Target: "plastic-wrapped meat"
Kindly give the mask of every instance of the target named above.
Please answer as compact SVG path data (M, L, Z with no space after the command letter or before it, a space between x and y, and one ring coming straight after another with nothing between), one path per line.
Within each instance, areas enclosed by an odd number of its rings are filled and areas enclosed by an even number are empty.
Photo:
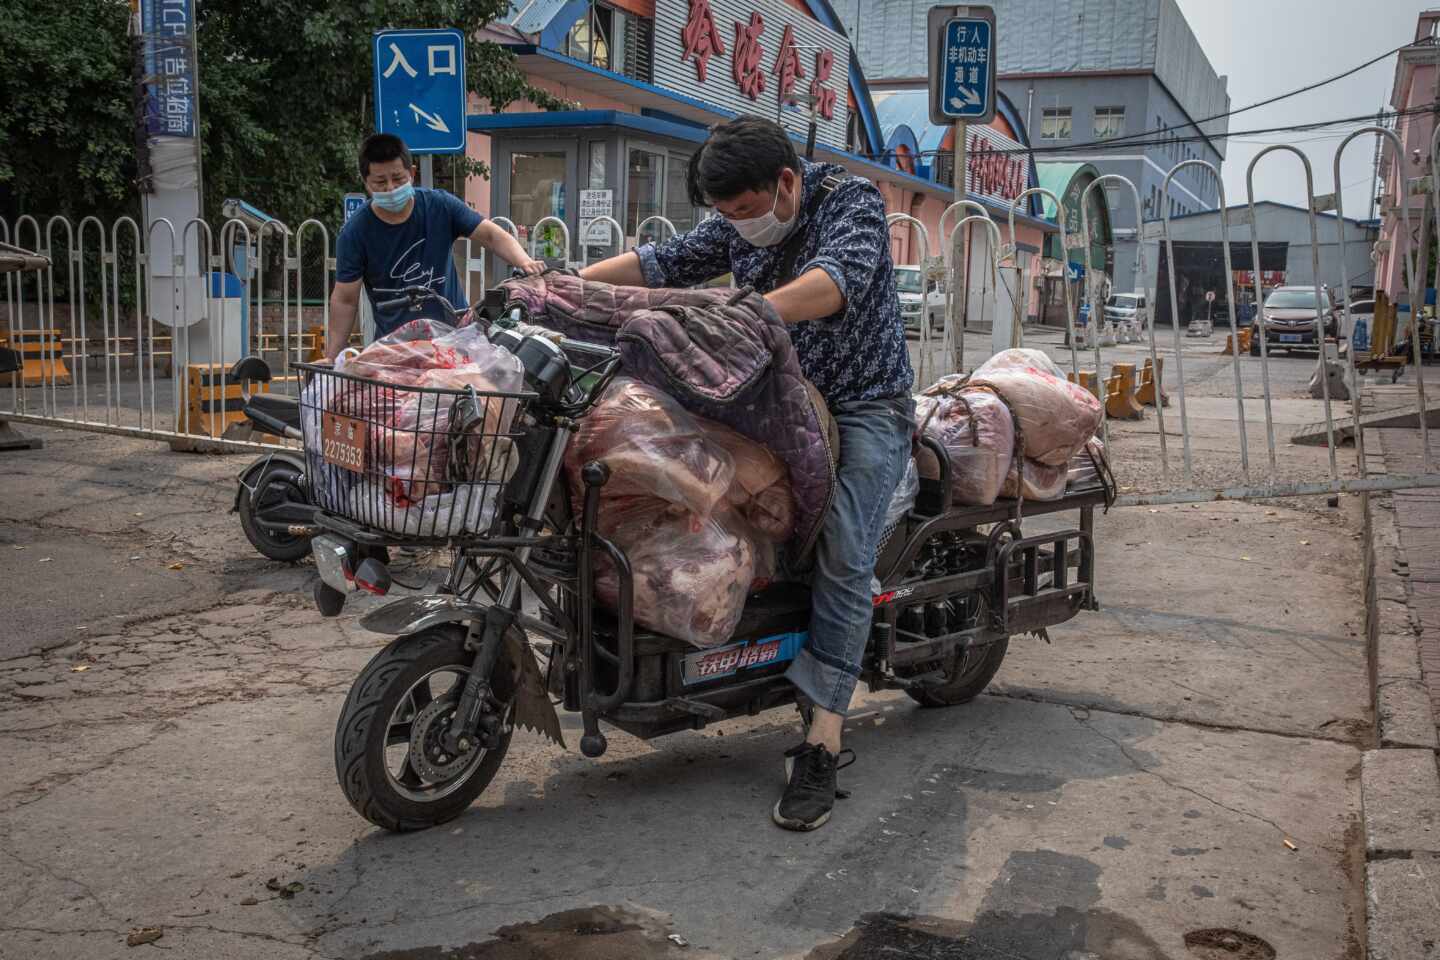
M1031 500L1055 500L1063 496L1071 483L1093 483L1095 479L1095 463L1092 456L1103 460L1104 452L1102 441L1093 437L1067 464L1060 466L1042 464L1027 458L1023 464L1023 484L1017 482L1016 470L1012 467L1006 478L1003 494L1008 497L1014 497L1023 490L1024 498Z
M1002 492L1004 496L1012 498L1018 497L1022 492L1024 499L1041 501L1058 499L1064 494L1068 480L1069 465L1054 466L1040 463L1029 458L1023 458L1023 484L1013 463L1006 477Z
M969 385L989 387L1006 400L1014 414L1022 437L1025 456L1042 464L1063 468L1094 434L1103 414L1100 401L1087 390L1067 381L1048 357L1033 350L1011 349L995 355L971 375Z
M403 515L408 508L415 508L419 516L449 513L432 499L457 492L456 482L500 481L515 470L513 443L500 435L510 430L517 401L483 394L520 392L525 375L520 361L507 351L490 343L478 327L455 328L426 318L406 324L352 356L342 355L336 370L371 381L361 382L339 377L320 377L306 391L315 421L322 410L362 421L368 426L364 491L357 489L351 503L356 507L384 501L387 519L378 524L396 532L411 532L417 524ZM465 417L464 423L451 423L456 411L468 411L473 407L468 396L410 390L406 387L441 388L454 391L476 391L475 415ZM326 488L336 488L328 468L319 472ZM462 518L479 516L480 503L459 512ZM452 428L467 435L452 447ZM315 423L307 426L306 437L320 436Z
M990 505L998 497L1013 459L1015 444L1014 423L1009 411L998 397L986 390L960 388L961 379L945 378L916 398L916 416L925 436L939 442L946 452L950 467L951 502L970 505Z
M339 364L337 368L345 373L394 384L410 386L421 385L426 371L473 367L484 372L485 380L499 390L513 392L519 390L523 383L523 368L519 361L502 348L491 344L480 329L474 325L456 329L439 322L422 318L410 322L369 345L357 355Z
M729 641L742 614L747 594L756 577L757 555L749 537L735 531L733 522L724 512L704 519L671 503L651 497L624 497L606 500L600 520L600 531L625 551L631 565L633 581L633 607L636 621L651 630L704 648ZM597 597L613 610L618 602L619 583L613 566L602 558L596 577Z
M602 493L607 500L624 497L647 496L667 501L702 517L709 516L725 498L735 475L734 462L722 446L708 438L696 418L658 390L629 378L617 378L603 397L582 420L566 452L566 466L577 506L583 494L580 472L585 463L595 460L606 462L612 473Z
M700 424L705 436L726 450L734 465L734 478L727 491L726 502L758 532L773 541L784 542L793 535L796 519L794 499L787 465L769 449L718 423L701 418Z

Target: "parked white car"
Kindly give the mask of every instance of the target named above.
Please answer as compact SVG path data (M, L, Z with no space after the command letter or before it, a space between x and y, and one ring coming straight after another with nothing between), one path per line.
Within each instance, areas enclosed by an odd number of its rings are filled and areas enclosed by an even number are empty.
M945 292L934 284L930 284L928 292L922 292L925 286L921 267L914 265L896 265L894 269L902 319L905 329L919 331L921 324L922 307L929 314L931 332L939 332L943 330L945 315Z

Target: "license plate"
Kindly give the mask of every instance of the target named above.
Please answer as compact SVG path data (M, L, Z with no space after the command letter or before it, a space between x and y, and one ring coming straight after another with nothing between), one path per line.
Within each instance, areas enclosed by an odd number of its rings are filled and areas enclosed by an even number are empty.
M809 634L802 631L764 638L753 642L736 644L687 654L682 663L682 681L687 685L712 681L733 675L743 669L772 665L794 659Z
M1303 336L1298 334L1282 334L1279 338L1280 342L1285 343L1299 343L1303 341Z
M367 426L363 421L326 411L322 413L322 456L327 463L350 471L361 472L364 467L368 432Z

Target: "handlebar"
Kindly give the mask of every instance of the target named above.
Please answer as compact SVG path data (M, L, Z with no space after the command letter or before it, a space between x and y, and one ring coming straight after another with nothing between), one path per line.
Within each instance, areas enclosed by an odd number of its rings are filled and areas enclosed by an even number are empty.
M443 296L426 286L413 285L405 287L401 296L374 304L376 309L388 311L406 307L417 309L426 302L433 301L441 305L452 321L460 316L460 312Z

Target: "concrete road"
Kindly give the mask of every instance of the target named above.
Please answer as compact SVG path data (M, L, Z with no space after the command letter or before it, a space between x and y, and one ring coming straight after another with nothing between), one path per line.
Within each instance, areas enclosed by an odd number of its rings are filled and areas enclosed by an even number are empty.
M966 707L924 711L896 692L860 697L848 739L860 760L840 777L853 794L817 834L784 834L767 819L782 782L781 753L799 734L787 710L645 743L612 731L610 753L595 762L519 734L496 781L467 814L437 831L396 837L375 831L350 809L335 783L330 736L349 683L382 641L357 629L354 611L323 622L307 600L314 568L273 565L252 554L225 508L239 459L173 455L158 444L30 428L46 438L46 450L0 456L0 534L9 603L0 636L0 958L132 958L154 948L193 958L528 958L775 957L844 960L897 957L1150 960L1361 957L1363 845L1357 830L1359 748L1370 740L1356 517L1348 500L1337 512L1270 503L1118 510L1099 520L1100 611L1051 631L1051 642L1017 637L991 691ZM160 927L154 946L126 947L127 934Z

